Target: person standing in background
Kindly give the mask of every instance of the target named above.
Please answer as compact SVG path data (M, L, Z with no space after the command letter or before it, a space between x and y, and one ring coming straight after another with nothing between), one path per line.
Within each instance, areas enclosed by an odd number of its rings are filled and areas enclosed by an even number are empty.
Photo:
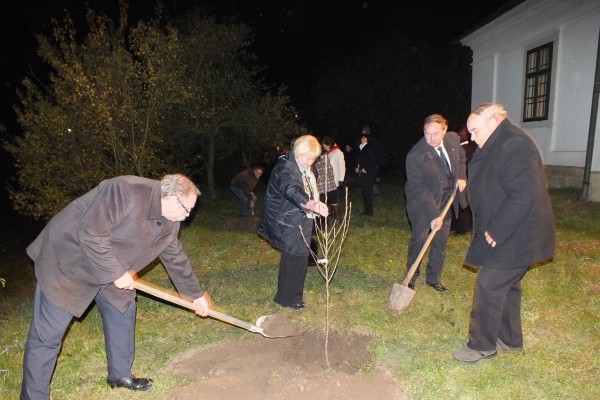
M478 147L470 163L468 196L473 213L473 235L464 263L478 269L469 327L469 338L466 346L452 353L456 360L471 363L495 356L498 348L510 352L518 352L523 350L523 335L521 323L521 281L530 267L554 258L556 241L552 210L547 188L544 166L536 145L526 133L511 123L503 106L499 104L485 103L474 109L467 120L467 127Z
M377 163L374 148L369 143L369 134L363 131L361 137L361 141L357 155L357 163L355 169L357 176L356 184L361 188L364 207L363 215L368 216L373 216L373 186L375 185L377 177Z
M322 141L323 147L326 152L333 171L335 185L338 191L335 201L335 204L331 203L333 211L333 220L339 220L339 201L340 191L343 185L343 182L345 178L346 166L343 152L331 137L325 136Z
M314 165L316 172L317 185L319 194L320 201L323 202L332 207L334 211L332 214L330 211L330 216L333 220L337 220L338 200L338 196L335 177L334 174L333 169L330 162L328 153L324 152L317 160Z
M240 199L239 210L239 216L244 217L249 215L251 210L253 211L257 198L254 191L263 173L263 168L259 166L247 168L236 175L232 180L230 184L230 190Z
M459 201L458 215L455 214L451 221L451 230L457 235L463 235L472 230L472 219L471 210L468 203L467 191L463 191L458 197ZM464 124L455 130L459 137L461 142L460 144L465 152L465 160L467 175L467 179L468 181L469 163L476 148L476 144L470 140L470 135L465 125ZM453 208L451 213L455 213Z
M344 186L350 188L356 184L357 175L355 171L356 165L356 149L351 146L350 144L346 144L344 157L345 163L345 171Z

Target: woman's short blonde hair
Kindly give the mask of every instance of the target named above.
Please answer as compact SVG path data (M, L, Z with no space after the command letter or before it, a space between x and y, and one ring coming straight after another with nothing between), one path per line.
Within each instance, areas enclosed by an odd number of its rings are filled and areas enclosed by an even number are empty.
M294 142L292 150L296 157L301 156L308 156L313 158L317 158L321 154L322 150L321 146L318 140L314 136L310 135L304 135L297 138Z

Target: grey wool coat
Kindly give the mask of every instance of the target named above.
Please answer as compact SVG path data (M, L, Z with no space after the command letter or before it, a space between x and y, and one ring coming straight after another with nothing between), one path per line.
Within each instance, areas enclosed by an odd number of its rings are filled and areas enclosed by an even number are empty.
M77 317L81 316L100 290L109 302L122 312L135 300L135 291L117 288L112 282L119 278L128 270L139 272L159 256L178 291L191 299L200 298L203 292L178 239L180 223L168 220L161 215L161 190L159 181L132 176L123 176L106 180L90 191L72 202L52 218L32 244L27 249L28 254L35 264L35 272L38 284L45 295L57 305Z
M529 136L505 118L487 140L482 148L477 149L469 165L469 174L468 195L473 215L473 237L464 262L472 266L502 269L521 268L550 259L555 255L555 229L543 164L536 146ZM496 247L492 247L486 242L485 235L486 230L497 243Z

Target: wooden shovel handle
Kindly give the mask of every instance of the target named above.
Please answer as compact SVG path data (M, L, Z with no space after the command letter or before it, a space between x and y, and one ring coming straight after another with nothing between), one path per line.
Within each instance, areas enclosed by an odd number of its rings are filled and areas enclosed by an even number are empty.
M166 301L183 307L195 311L199 310L198 309L197 305L192 302L147 285L138 280L133 282L136 289ZM252 332L263 333L263 329L250 323L235 318L211 309L210 308L207 315L213 318L247 330Z
M436 230L432 230L428 236L422 248L415 261L409 270L403 283L404 287L408 285L420 263L432 240L437 232ZM450 198L439 216L443 221L449 209L452 204L457 192L458 188L458 181L454 188L454 190Z

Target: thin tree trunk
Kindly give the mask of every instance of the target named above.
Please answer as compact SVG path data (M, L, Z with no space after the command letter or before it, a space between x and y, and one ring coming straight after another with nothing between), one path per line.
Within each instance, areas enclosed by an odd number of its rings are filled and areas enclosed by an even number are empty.
M212 135L208 135L208 159L206 165L207 180L209 193L211 200L216 200L216 193L214 175L215 151L215 134L210 134Z

